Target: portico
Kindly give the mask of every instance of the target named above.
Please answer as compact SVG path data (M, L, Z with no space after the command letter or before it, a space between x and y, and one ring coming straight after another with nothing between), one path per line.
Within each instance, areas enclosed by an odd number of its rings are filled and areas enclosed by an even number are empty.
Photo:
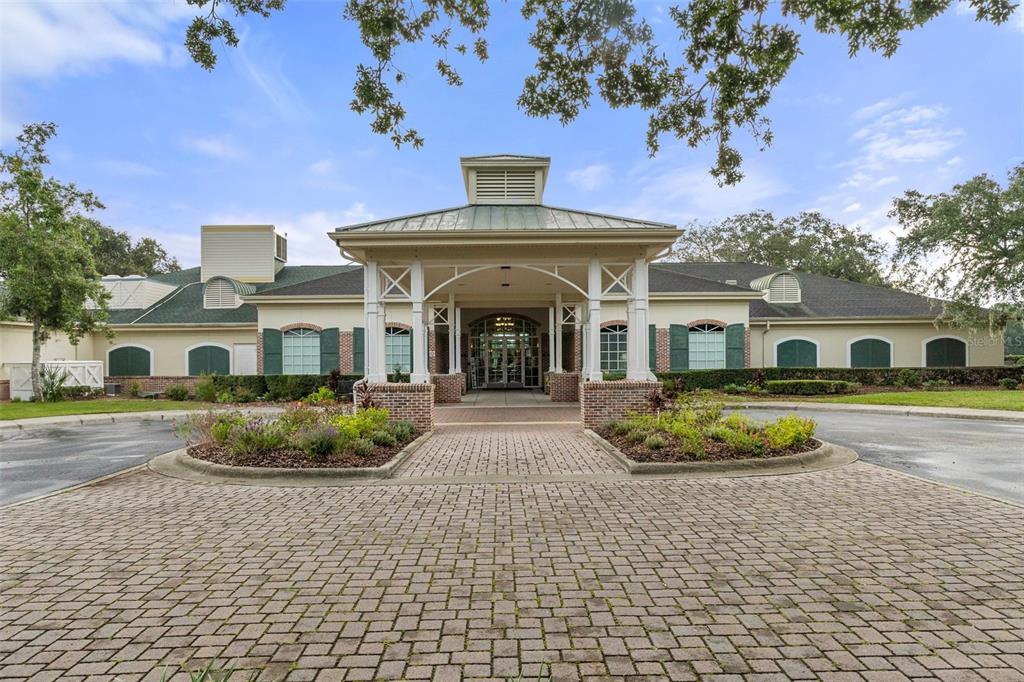
M500 156L461 159L470 204L463 207L340 228L330 235L346 258L364 265L365 375L370 383L386 382L393 368L388 366L386 335L394 323L408 326L411 383L429 383L433 374L465 375L470 387L540 387L544 373L580 372L584 380L602 380L601 326L613 318L625 328L625 378L653 380L648 351L649 263L663 253L680 234L672 225L544 206L542 200L548 158Z

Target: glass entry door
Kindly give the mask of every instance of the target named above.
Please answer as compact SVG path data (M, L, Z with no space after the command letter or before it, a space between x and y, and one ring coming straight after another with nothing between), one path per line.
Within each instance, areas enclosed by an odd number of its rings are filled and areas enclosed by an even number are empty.
M539 365L539 339L536 322L523 317L511 315L495 315L475 322L471 325L470 336L473 388L531 388L540 386Z

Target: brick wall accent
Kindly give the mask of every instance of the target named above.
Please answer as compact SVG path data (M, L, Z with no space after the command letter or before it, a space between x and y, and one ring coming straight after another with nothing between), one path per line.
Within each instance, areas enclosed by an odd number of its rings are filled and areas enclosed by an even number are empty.
M434 417L434 397L435 385L427 383L370 383L369 387L378 406L388 409L392 420L406 420L412 422L419 430L426 431L433 429Z
M460 403L465 379L465 375L461 374L432 374L430 378L431 384L435 385L434 400L438 403Z
M0 380L0 401L6 401L10 400L11 396L10 391L10 380Z
M645 413L651 410L648 397L652 390L660 390L660 383L652 381L638 381L623 380L619 381L586 381L581 386L581 409L584 428L596 429L610 421L623 418L630 411Z
M686 326L692 327L698 325L704 324L713 325L718 325L724 328L729 325L727 323L721 320L706 318L702 318L704 319L699 319L688 322Z
M264 375L264 346L262 330L257 330L256 338L257 344L256 342L257 347L256 351L257 357L257 366L256 373L260 375Z
M748 368L751 367L751 330L749 326L745 326L744 351L744 367Z
M161 392L174 385L186 385L191 393L195 393L196 383L202 378L198 376L109 376L104 379L105 383L120 383L121 395L127 396L133 382L138 382L142 392L150 392L154 391Z
M354 339L352 330L339 330L339 371L343 374L351 374L355 371L353 365L353 349Z
M562 373L553 373L549 374L550 382L550 394L552 402L575 402L579 400L580 382L580 374L577 372L564 372Z
M670 347L670 330L667 328L656 328L656 366L651 371L664 372L670 371L671 366Z
M578 325L574 325L573 332L573 356L572 367L568 367L562 368L567 371L581 372L583 367L582 358L582 335L580 327Z
M316 324L301 322L296 323L291 323L280 327L280 331L284 332L296 329L309 329L320 332L324 329Z
M600 326L603 329L609 326L616 325L628 326L628 321L626 320L616 319L618 320L610 320L602 322Z
M435 374L440 372L437 362L437 332L428 328L426 333L427 343L427 365L429 374Z

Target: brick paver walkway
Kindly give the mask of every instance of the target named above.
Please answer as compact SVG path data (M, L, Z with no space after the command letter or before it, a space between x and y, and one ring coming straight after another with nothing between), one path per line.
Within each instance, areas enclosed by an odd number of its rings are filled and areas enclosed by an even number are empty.
M625 679L832 679L837 680L960 679L1020 680L1024 675L1024 552L1021 541L1022 508L931 484L861 463L797 476L690 480L296 488L201 485L142 471L0 512L0 679L156 680L163 664L201 665L215 658L225 665L260 670L266 680L371 680L535 679L570 680Z
M578 423L559 425L538 423L501 426L487 425L441 425L419 450L402 466L397 475L406 478L499 475L513 476L573 474L621 473L622 469L592 441L583 435Z
M490 422L503 423L526 422L580 422L581 418L579 404L550 404L542 407L525 407L511 408L489 407L448 406L435 409L435 423L441 424L450 423L471 423Z

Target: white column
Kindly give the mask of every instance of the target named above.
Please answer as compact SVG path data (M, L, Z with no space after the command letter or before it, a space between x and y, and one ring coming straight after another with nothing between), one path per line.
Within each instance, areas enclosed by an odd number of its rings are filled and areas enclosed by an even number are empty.
M379 333L380 326L377 321L380 316L379 289L379 275L376 261L367 261L364 270L364 356L365 370L364 375L368 381L375 382L385 381L387 379L381 376L380 367L383 362L383 338Z
M548 337L549 353L549 359L548 372L554 372L556 368L555 354L556 352L556 311L554 307L549 307Z
M427 383L429 379L429 371L427 355L426 331L424 321L424 298L425 292L422 261L414 260L410 269L411 285L410 289L412 309L412 357L413 369L410 379L411 383Z
M456 339L458 335L458 330L455 323L455 298L454 291L449 293L446 319L448 323L448 374L457 374L456 350L457 346Z
M588 380L600 381L603 377L600 360L600 334L601 312L602 282L602 274L600 262L597 258L592 258L589 265L588 276L588 292L589 310L587 347L585 351L588 357L588 369L587 376Z
M626 302L627 335L626 374L628 379L636 378L637 358L637 330L635 301L631 293Z
M456 373L462 373L461 358L461 308L456 306L454 310L455 350L454 360Z
M554 357L553 361L554 365L553 371L560 373L564 371L562 362L563 350L562 346L563 342L563 305L561 293L557 292L555 302L555 334Z
M644 380L655 378L649 365L648 316L649 303L648 284L648 264L645 258L637 258L634 263L632 288L634 304L634 319L631 323L631 330L635 324L636 331L635 356L633 364L626 378Z

